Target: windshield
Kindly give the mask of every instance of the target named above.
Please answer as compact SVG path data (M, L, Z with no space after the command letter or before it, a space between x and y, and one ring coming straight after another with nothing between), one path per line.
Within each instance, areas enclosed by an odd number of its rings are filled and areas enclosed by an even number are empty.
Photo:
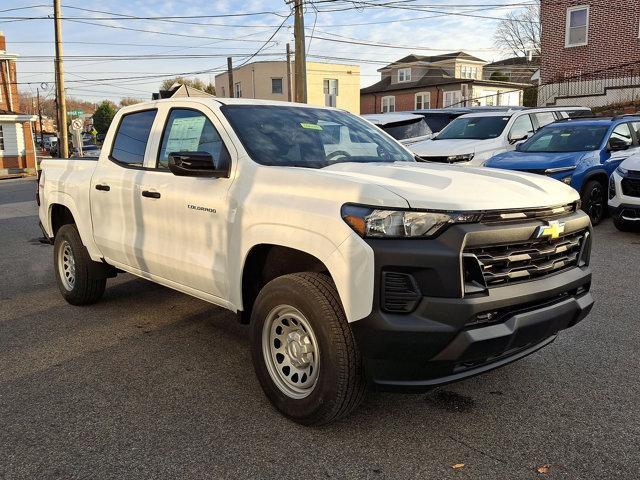
M431 131L435 133L440 131L447 125L455 118L460 115L450 114L428 114L423 114L426 122Z
M428 135L432 133L423 118L415 119L380 126L380 128L397 140L401 140L419 137Z
M608 126L562 125L551 125L543 128L520 146L519 150L523 152L544 152L553 153L568 152L587 151L598 150L608 129Z
M454 120L439 133L435 140L450 139L476 139L483 140L498 137L503 131L510 118L509 116L490 116L486 117L460 117Z
M322 168L335 163L352 162L378 162L415 161L414 157L402 147L382 134L376 127L354 115L338 110L285 106L259 105L225 105L221 109L252 159L260 164L274 166L293 166L313 168Z

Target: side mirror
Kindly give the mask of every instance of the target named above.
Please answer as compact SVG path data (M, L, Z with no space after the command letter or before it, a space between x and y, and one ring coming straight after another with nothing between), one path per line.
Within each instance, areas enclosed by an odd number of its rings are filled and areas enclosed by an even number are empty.
M621 139L616 137L613 137L609 139L608 146L608 150L611 151L618 151L627 150L630 146L631 145Z
M212 155L206 152L174 152L169 154L168 163L169 170L176 176L209 177L213 177L217 178L224 177L228 177L228 170L220 170L216 169Z
M522 142L515 144L515 150L517 151L521 151L521 147L523 143Z
M527 139L529 135L527 134L525 134L519 137L509 137L509 143L512 144L523 141Z

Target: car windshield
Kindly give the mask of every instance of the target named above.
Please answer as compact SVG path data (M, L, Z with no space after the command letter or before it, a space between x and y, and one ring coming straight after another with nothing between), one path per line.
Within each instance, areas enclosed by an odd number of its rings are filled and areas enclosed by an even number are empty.
M484 140L498 137L503 131L510 118L509 116L489 116L485 117L460 117L454 120L439 133L435 140L452 139L473 139Z
M455 118L461 114L439 114L433 113L435 114L426 113L428 114L423 114L426 122L431 131L435 133L441 131L445 127Z
M590 151L599 149L602 142L607 131L608 127L603 125L599 126L556 124L545 127L541 129L518 148L523 152L545 152L552 153L586 151Z
M292 166L312 168L322 168L336 163L351 162L378 162L415 161L414 157L401 146L381 133L376 127L354 115L338 110L289 106L259 105L225 105L221 109L252 159L260 164L274 166Z
M397 122L380 126L380 128L397 140L401 140L419 137L428 135L432 133L423 118L413 119L401 122Z

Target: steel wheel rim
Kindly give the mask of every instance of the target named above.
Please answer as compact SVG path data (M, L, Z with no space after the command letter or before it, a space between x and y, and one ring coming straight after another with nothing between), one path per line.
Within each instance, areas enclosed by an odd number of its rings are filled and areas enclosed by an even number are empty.
M300 311L289 305L281 305L271 310L263 326L262 339L262 345L263 355L270 377L281 392L291 398L300 399L307 397L313 390L317 382L320 363L320 353L317 340L309 322Z
M75 285L76 278L75 267L75 261L71 247L68 241L64 240L62 243L60 249L60 253L58 257L58 265L59 275L64 287L67 291L72 291Z

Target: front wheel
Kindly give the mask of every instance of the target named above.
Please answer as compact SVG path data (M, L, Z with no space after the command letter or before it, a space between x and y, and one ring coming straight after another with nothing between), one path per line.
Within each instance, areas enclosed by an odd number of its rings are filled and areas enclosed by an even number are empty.
M259 294L252 312L252 356L256 374L267 397L280 412L295 421L307 425L317 425L329 423L345 416L358 406L364 394L365 384L360 353L343 311L336 289L330 278L318 273L297 273L279 277L268 283Z
M615 226L619 231L624 232L629 232L640 231L640 227L636 223L638 222L634 222L626 221L620 217L615 217L613 221Z
M605 189L601 183L595 180L590 180L584 187L581 194L582 208L589 216L593 225L599 224L603 219L605 214L606 202Z

